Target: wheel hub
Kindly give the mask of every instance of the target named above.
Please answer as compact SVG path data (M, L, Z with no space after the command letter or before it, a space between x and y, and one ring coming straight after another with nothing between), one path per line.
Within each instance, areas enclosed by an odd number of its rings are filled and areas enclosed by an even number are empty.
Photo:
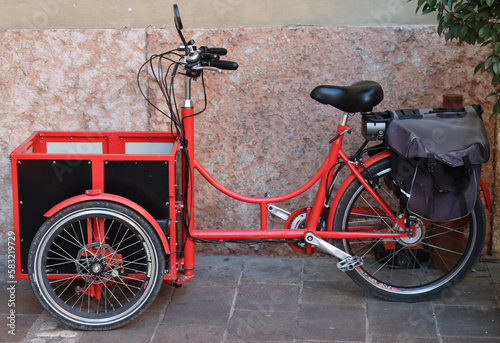
M112 278L117 276L113 272L120 264L118 255L112 247L107 244L105 244L98 242L88 244L78 252L78 258L75 263L78 274L85 280L92 283L103 283L109 280L109 274Z
M101 261L99 260L98 260L91 263L89 270L92 275L97 277L103 274L105 267Z
M403 237L397 237L396 240L397 242L406 247L419 245L418 244L422 241L425 236L426 229L421 219L416 218L410 218L410 230L407 236Z

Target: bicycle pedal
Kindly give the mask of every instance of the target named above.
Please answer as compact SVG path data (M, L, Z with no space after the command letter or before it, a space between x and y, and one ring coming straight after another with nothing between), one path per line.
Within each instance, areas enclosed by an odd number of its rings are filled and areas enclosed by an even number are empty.
M344 272L351 271L358 267L360 267L363 263L363 257L353 256L352 257L348 257L342 260L337 263L337 267L340 271Z

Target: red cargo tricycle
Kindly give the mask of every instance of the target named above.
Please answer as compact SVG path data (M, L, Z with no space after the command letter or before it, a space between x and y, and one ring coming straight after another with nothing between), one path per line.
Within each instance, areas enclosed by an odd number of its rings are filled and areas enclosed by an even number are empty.
M174 5L175 23L182 44L173 50L151 57L143 67L149 67L167 102L166 114L171 120L173 132L36 132L12 153L14 220L16 239L16 276L30 280L34 293L45 309L63 323L79 329L101 330L119 327L139 316L154 300L162 284L180 285L193 278L195 269L195 242L247 242L251 241L287 243L301 253L325 252L337 258L331 267L346 272L355 283L377 296L394 301L414 302L431 299L445 292L464 279L479 259L485 238L485 217L481 197L490 205L487 189L481 181L480 194L471 213L464 218L443 222L427 220L409 212L387 177L391 171L391 152L384 144L368 146L369 141L383 139L388 119L371 109L383 100L383 90L377 82L363 81L347 87L318 86L310 93L314 99L342 110L345 114L332 140L328 156L314 176L296 191L280 196L249 197L233 192L215 180L195 157L194 122L196 115L191 97L191 80L202 76L204 71L234 70L239 66L234 62L219 60L227 49L200 47L183 38L181 20L178 9ZM195 190L193 180L195 170L220 192L241 201L256 204L260 207L260 230L201 230L196 228L194 217ZM363 133L367 140L351 157L342 149L343 138L351 132L348 118L358 111L362 117ZM313 204L289 212L275 205L299 195L320 182ZM184 97L179 114L175 101L174 82L176 75L182 75L184 82ZM284 220L282 228L267 227L269 213ZM341 184L337 181L341 169L350 173ZM370 121L376 113L380 120Z

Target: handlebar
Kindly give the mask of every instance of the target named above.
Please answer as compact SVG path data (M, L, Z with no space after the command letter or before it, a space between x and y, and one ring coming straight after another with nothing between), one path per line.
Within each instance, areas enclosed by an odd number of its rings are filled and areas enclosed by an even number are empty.
M203 61L203 66L208 66L217 68L223 70L237 70L238 68L238 64L237 62L229 61L205 61L204 63Z
M226 55L228 50L224 48L209 48L204 46L199 49L202 53L202 66L208 66L217 68L223 70L238 70L238 63L231 61L224 61L219 60L219 56Z
M185 64L186 69L194 70L198 71L203 69L215 71L230 70L237 70L239 66L237 62L222 60L220 60L220 55L228 54L226 48L215 48L201 47L198 49L194 46L194 42L192 39L188 44L187 51L191 51L185 57L186 66ZM178 50L180 51L184 50L184 46L180 46ZM197 74L192 74L191 76L200 76Z
M227 49L223 48L209 48L204 46L200 48L201 52L204 53L212 54L222 56L227 54Z

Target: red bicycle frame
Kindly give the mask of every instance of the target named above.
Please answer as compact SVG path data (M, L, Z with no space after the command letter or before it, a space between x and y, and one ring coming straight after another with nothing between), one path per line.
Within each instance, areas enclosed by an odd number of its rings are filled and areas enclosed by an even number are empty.
M405 230L405 218L395 216L387 204L370 185L368 181L360 173L365 169L357 163L351 161L342 148L343 137L345 133L350 132L350 127L346 125L348 116L344 117L343 123L338 125L336 139L332 142L328 156L314 176L300 188L287 194L273 197L253 197L242 195L231 190L220 184L195 158L194 141L194 111L191 97L191 79L186 75L185 88L185 99L182 104L182 115L185 139L188 143L187 158L183 155L183 168L190 168L189 174L190 178L183 178L183 189L187 190L186 198L184 206L188 209L190 218L188 227L183 238L186 243L184 250L184 269L186 278L191 278L194 265L194 242L191 237L207 240L223 241L228 240L288 240L303 239L306 233L312 231L319 237L323 239L347 239L392 238L403 237L408 234ZM400 232L383 233L373 232L368 228L355 232L348 232L336 231L332 228L333 216L333 211L330 211L326 231L317 231L317 225L324 207L327 187L331 181L330 170L337 162L339 158L347 165L351 172L347 181L357 178L379 205L384 214L388 216L401 228ZM240 201L260 205L260 230L241 230L236 229L222 230L203 230L195 229L194 220L194 180L193 176L196 169L211 185L226 195ZM320 180L319 186L305 229L267 229L267 204L282 202L293 198L303 193L312 187ZM366 167L389 156L390 152L386 151L374 156L363 164ZM342 187L334 198L332 206L336 206L344 189ZM309 245L307 251L311 250Z
M165 254L170 256L164 281L181 284L192 278L195 264L195 238L214 241L239 240L286 241L291 242L304 240L309 243L317 243L308 240L313 232L318 239L360 239L375 240L383 238L389 241L412 234L413 227L408 228L404 216L395 216L387 204L363 176L365 169L390 156L390 150L385 150L360 163L350 159L342 149L344 135L350 131L346 114L337 128L336 137L332 142L328 156L313 177L298 189L287 194L273 197L251 197L239 194L220 184L195 158L194 135L194 109L190 94L191 78L186 76L185 87L185 99L182 103L183 138L188 144L181 144L180 137L173 133L79 132L36 132L12 153L14 219L14 232L21 239L16 240L16 257L22 262L16 265L16 275L20 278L28 278L26 266L28 244L21 245L21 241L31 243L33 224L25 219L41 215L46 218L51 217L61 210L77 203L96 200L120 203L141 215L149 222L160 239ZM260 229L254 230L231 228L223 230L196 230L194 220L194 171L199 172L210 184L224 194L237 200L258 205L260 210ZM135 194L120 193L123 187L113 189L106 177L107 173L113 173L113 165L119 161L125 173L122 182L141 182L129 168L128 162L134 164L138 161L154 162L155 183L168 178L167 189L161 189L162 205L161 212L165 217L153 216L151 211L156 209ZM348 231L332 226L336 208L347 188L356 178L374 199L375 208L361 207L352 209L353 213L370 214L390 218L392 227L388 229L380 225L351 226ZM319 186L312 207L295 210L295 214L304 213L304 228L292 228L288 219L281 229L268 228L268 205L289 200L300 195L319 182ZM23 204L23 200L30 197L34 190L17 186L31 181L31 173L40 173L30 161L41 161L45 177L57 182L61 189L66 189L64 201L56 197L47 202L51 206L47 211L46 204L31 203ZM351 171L332 199L329 211L324 211L328 188L333 181L332 169L341 160ZM134 152L127 153L127 144L150 144L169 145L170 149L157 154ZM176 156L182 155L182 190L185 196L181 202L176 195ZM48 149L49 144L58 146L75 145L77 150L67 153ZM487 206L491 208L491 202L486 188L481 181L481 185ZM310 253L317 244L306 244L297 249ZM323 250L340 258L341 250L327 251L335 247L330 245ZM35 192L48 192L49 188L41 184ZM68 277L65 273L49 275L54 279ZM320 220L327 225L319 230L317 224ZM73 184L78 185L80 193L74 194ZM182 208L183 221L176 221ZM155 186L147 185L151 192L156 192ZM60 160L60 167L50 165ZM96 234L96 239L102 241L102 237ZM100 147L95 152L91 149L96 146ZM34 216L32 212L42 211ZM164 219L161 225L157 219ZM18 194L21 187L24 193Z

